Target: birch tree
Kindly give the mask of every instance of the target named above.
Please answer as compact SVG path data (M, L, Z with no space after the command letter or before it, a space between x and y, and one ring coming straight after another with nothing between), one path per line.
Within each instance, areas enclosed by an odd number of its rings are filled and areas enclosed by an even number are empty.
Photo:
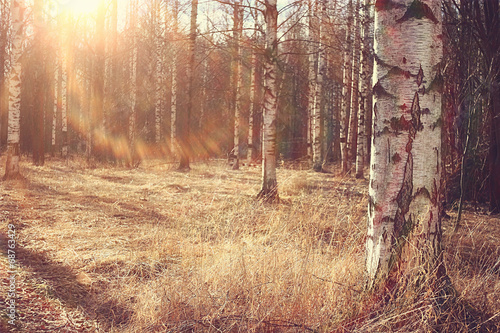
M254 158L254 154L257 150L254 144L254 127L258 128L255 122L257 111L260 105L258 101L258 87L260 86L259 81L260 76L257 67L258 60L257 58L260 38L259 37L259 9L258 11L259 0L255 0L253 13L254 19L254 35L253 40L254 44L252 50L251 60L250 87L250 111L248 129L248 139L247 162L249 166L252 163Z
M351 70L352 68L351 83L352 84L351 91L351 96L349 118L349 124L347 140L348 169L351 169L353 161L355 163L357 149L358 137L358 127L359 105L359 77L360 43L360 17L359 13L360 9L360 0L355 0L354 19L354 40L352 54L352 63Z
M135 158L136 125L137 111L137 54L138 56L137 43L136 18L137 12L137 0L132 0L130 6L130 24L132 36L132 46L130 52L130 107L128 123L128 135L130 151L130 154L128 163L133 165Z
M162 33L162 25L161 4L162 3L158 0L153 1L154 9L152 12L153 20L154 18L153 26L155 37L154 64L155 66L155 79L156 83L155 90L155 142L158 144L161 140L161 135L162 111L161 107L162 87L162 42L163 38Z
M342 103L340 125L341 160L342 168L342 173L347 173L349 168L349 161L347 140L348 138L349 121L350 107L352 84L352 44L351 35L352 31L353 9L352 0L349 0L348 5L348 12L346 32L346 42L344 54L343 79L342 98Z
M178 64L176 43L174 43L172 47L171 74L171 131L170 135L171 145L171 153L176 154L178 149L177 148L177 84ZM173 39L177 38L178 28L178 19L179 5L178 0L174 0L172 12L173 20Z
M422 279L422 274L434 272L441 254L441 225L439 212L441 160L441 85L440 64L442 57L440 0L404 0L396 2L378 0L375 5L375 30L374 103L374 125L370 173L366 270L371 288L389 278L409 277L413 274Z
M313 0L309 0L308 5L308 48L309 58L308 79L309 83L308 100L308 108L307 131L307 154L313 158L313 164L314 162L314 157L313 146L314 142L313 138L314 126L313 121L314 123L315 94L316 90L316 75L315 66L317 54L317 49L315 41L315 24L314 9L316 2Z
M45 144L44 127L46 95L47 85L43 85L47 81L46 52L46 38L44 33L45 23L43 16L44 0L35 0L33 3L34 29L34 36L35 85L34 89L35 103L33 108L35 120L32 127L33 135L33 163L38 166L44 165L45 150L44 149ZM0 66L0 71L4 70ZM0 85L0 91L2 91L1 84ZM0 76L4 76L1 72ZM1 47L0 52L2 51Z
M8 121L7 150L7 158L4 179L12 179L20 177L19 167L20 153L20 114L21 92L21 73L22 69L20 56L22 52L23 30L23 24L24 2L21 0L12 0L11 5L11 20L12 24L11 31L12 38L11 65L12 63L9 79L9 98Z
M242 109L242 90L243 82L242 59L242 54L241 39L243 24L243 11L242 0L234 2L234 42L235 48L236 66L234 74L236 79L236 88L234 108L234 154L236 157L232 169L235 170L239 169L239 160L240 156L239 152L240 140L241 115Z
M363 178L364 167L365 163L365 156L367 148L367 142L365 130L365 115L371 111L369 107L370 105L369 100L370 94L369 90L371 83L371 76L369 75L371 58L370 33L370 0L364 0L362 22L362 36L360 70L359 89L358 134L356 160L356 178Z
M188 95L187 106L184 114L183 115L183 123L182 130L179 137L180 149L180 157L179 170L186 171L190 169L190 158L192 148L191 145L190 129L191 117L194 100L194 84L195 55L197 28L198 0L192 0L191 5L191 19L190 23L189 46L188 52L189 56L189 60L187 68L187 86Z
M277 180L276 173L276 136L277 102L277 87L276 78L278 51L277 40L277 23L278 17L277 4L277 0L265 0L264 4L265 8L264 13L266 25L266 35L265 33L266 45L264 67L265 72L264 77L264 88L263 133L263 150L262 173L262 188L257 197L267 202L279 201Z

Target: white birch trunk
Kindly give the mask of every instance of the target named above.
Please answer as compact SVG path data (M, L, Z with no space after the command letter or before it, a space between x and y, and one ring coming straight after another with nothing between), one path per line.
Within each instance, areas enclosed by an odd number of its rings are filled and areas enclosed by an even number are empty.
M234 3L234 10L237 12L234 14L235 20L235 34L236 60L236 68L235 72L236 80L235 112L234 119L234 149L236 158L233 165L232 169L235 170L239 169L239 155L241 118L242 100L243 70L242 72L242 49L240 44L243 24L243 12L242 1Z
M322 150L323 141L322 138L321 124L323 119L321 110L322 102L321 104L323 89L323 79L326 73L326 40L325 27L327 18L326 11L326 0L321 0L319 6L320 6L321 16L318 34L319 45L318 56L318 65L316 79L316 87L314 95L313 116L313 169L318 172L322 170L323 161Z
M137 92L137 49L136 24L137 6L137 2L134 0L131 3L131 17L132 39L132 48L130 56L130 103L129 126L129 138L130 154L128 162L133 164L135 159L136 121L136 114Z
M360 29L359 0L355 0L354 31L354 37L352 65L352 81L351 104L349 116L349 124L347 142L348 168L350 171L356 159L357 147L358 137L357 139L358 130L359 96L359 69L360 47Z
M174 43L172 47L171 74L171 136L171 153L175 156L178 152L177 145L177 76L178 72L177 67L178 67L177 60L177 43ZM179 7L178 0L174 0L173 15L173 34L174 38L177 38L178 28L178 15Z
M191 10L190 29L188 50L189 60L186 72L187 78L187 93L188 91L187 105L183 119L183 123L181 135L179 135L180 140L180 155L179 170L184 171L190 171L190 162L192 153L190 127L191 129L191 117L193 109L194 97L194 75L196 55L195 52L196 48L197 26L198 0L191 0Z
M162 111L161 107L162 93L162 42L163 38L162 33L162 24L161 5L160 1L156 0L154 3L154 10L151 15L154 15L155 21L154 29L155 31L155 41L156 45L155 54L155 75L156 79L155 96L155 141L158 145L162 139L161 135Z
M348 5L348 15L346 31L346 43L344 56L342 98L342 103L340 125L340 134L341 156L342 172L347 173L349 169L348 145L347 145L349 121L350 107L352 84L352 39L351 32L352 34L353 7L352 0L349 0Z
M258 35L258 4L259 4L258 0L255 0L254 5L254 38L254 43L252 51L251 60L251 72L250 77L251 81L250 86L250 111L248 129L248 139L247 162L249 166L253 160L253 150L254 152L253 140L254 120L256 109L258 105L257 96L257 78L258 74L257 69L257 52L256 50L259 38Z
M364 0L362 25L363 23L362 38L362 49L360 65L360 80L359 84L360 88L359 101L358 130L358 141L356 159L356 178L364 178L364 172L365 158L367 147L367 142L365 130L365 116L369 111L369 98L370 94L369 89L371 85L370 67L369 62L371 60L370 39L369 41L370 33L370 6L371 0Z
M54 76L54 104L52 120L51 137L52 151L52 155L56 154L55 153L56 147L57 125L57 117L59 110L59 96L60 92L58 86L59 88L60 70L60 63L58 55L57 57L58 52L56 50L56 58Z
M315 26L314 9L316 2L315 0L309 0L308 7L309 14L308 23L308 48L309 58L308 81L309 83L308 100L307 139L307 153L310 158L313 158L313 164L314 162L314 156L313 147L314 141L313 137L314 127L314 115L316 83L316 76L315 65L317 54L317 48L315 44Z
M439 211L441 160L441 97L442 78L439 72L442 53L440 0L400 0L397 4L393 2L377 1L375 8L375 46L376 62L374 68L374 110L369 195L367 249L366 267L370 286L374 286L394 273L398 277L432 272L440 255L441 229Z
M21 72L22 70L20 57L22 52L23 30L23 22L24 2L21 0L12 0L11 5L11 19L12 25L11 29L12 39L12 52L11 61L12 65L9 80L9 98L8 121L7 150L7 159L4 179L9 179L19 177L19 171L20 149L19 145L20 139L20 113L21 91Z
M265 70L263 124L263 147L262 182L262 189L257 198L262 198L264 201L271 202L279 200L277 184L276 169L276 130L277 108L277 89L276 78L278 51L277 42L277 21L278 17L277 4L277 0L265 0L266 42L265 63L264 61Z
M67 93L68 87L67 56L65 51L63 47L63 50L61 60L61 120L62 138L61 142L62 144L62 148L61 153L63 158L66 158L68 155L68 131L67 108Z

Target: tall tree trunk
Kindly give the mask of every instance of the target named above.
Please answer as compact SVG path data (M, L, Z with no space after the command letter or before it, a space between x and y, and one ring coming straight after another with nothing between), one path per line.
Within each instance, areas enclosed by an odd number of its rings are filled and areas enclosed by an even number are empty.
M313 148L314 142L313 138L314 134L314 115L316 88L317 82L316 77L317 73L315 70L315 65L318 53L316 44L315 31L317 28L315 16L315 8L317 4L315 0L309 0L308 5L308 49L309 57L308 80L309 84L308 99L308 108L307 131L307 153L313 160L313 167L314 165L314 153Z
M4 95L5 91L4 89L6 82L5 72L8 42L8 38L10 9L8 6L8 1L1 1L0 4L0 147L3 142L4 134L4 118L3 120L4 111L8 106L8 98Z
M54 98L52 120L52 126L51 130L52 134L51 139L51 155L55 156L57 149L57 144L58 136L57 131L58 127L58 123L57 119L60 112L60 98L61 94L60 73L61 69L60 68L60 60L59 55L60 51L56 50L55 64L54 73Z
M197 22L198 0L192 0L191 5L191 20L190 25L189 48L189 61L187 69L187 74L188 88L187 86L188 96L186 112L183 116L183 121L182 132L180 136L180 157L179 170L190 170L190 160L192 152L190 132L191 118L194 100L194 85L195 53L197 31Z
M36 66L35 71L35 82L34 95L35 97L33 131L32 143L33 149L33 163L38 166L44 165L44 143L45 139L44 126L46 95L46 85L44 84L47 80L47 69L45 63L46 59L45 44L45 36L43 32L45 25L43 14L43 0L35 0L33 4L34 26L35 30L34 35L34 49ZM4 70L0 66L0 71Z
M156 83L155 90L155 143L159 144L162 138L162 125L162 111L161 107L162 87L162 42L163 38L162 33L162 26L161 3L159 0L154 0L154 11L151 13L154 17L154 22L155 42L156 46L154 55L155 63L155 79Z
M365 115L370 111L369 104L371 76L369 63L371 60L370 39L370 0L364 0L362 24L362 36L360 69L359 96L358 134L358 139L356 159L356 178L364 178L364 173L365 159L367 147L367 143L365 129Z
M174 155L178 154L177 129L177 92L178 84L177 86L178 64L178 54L177 42L172 47L171 75L171 131L170 135L171 143L171 153ZM176 39L178 31L178 25L179 5L178 0L174 0L173 11L173 38Z
M490 210L496 213L500 213L500 139L500 78L493 81L490 96L490 104L492 115L491 133L490 154L490 167L491 187Z
M441 92L443 80L440 73L440 63L442 58L441 21L440 0L405 0L397 3L377 0L375 7L375 47L376 61L374 71L374 127L370 174L366 271L369 278L369 286L373 287L384 281L422 281L425 277L441 270L437 270L441 256L441 226L439 204L441 185Z
M359 96L359 70L360 48L360 17L359 13L360 7L360 0L356 0L355 4L354 39L352 65L352 81L351 104L349 118L349 125L347 141L348 161L348 169L351 170L353 164L351 163L355 162L357 149L358 137L358 130Z
M321 127L323 118L321 114L323 79L326 68L326 53L325 46L326 48L325 37L326 11L326 5L325 0L321 0L319 4L321 16L318 31L318 39L319 43L318 54L318 62L314 95L312 120L313 126L312 140L313 142L313 169L318 172L322 170L322 134Z
M250 77L251 81L250 86L250 111L248 129L248 139L247 162L249 166L254 160L254 152L255 154L253 131L254 133L254 121L256 110L258 106L257 95L258 78L257 63L257 52L259 36L258 35L258 0L255 0L254 5L254 9L253 13L254 17L254 36L253 40L254 44L252 49L251 62L251 72Z
M68 158L68 129L67 98L67 86L68 80L66 47L62 47L61 62L60 82L61 86L61 154L63 158Z
M11 5L11 20L12 24L11 31L12 38L11 65L12 63L9 79L9 106L8 121L7 158L4 179L11 179L20 177L19 167L20 153L20 114L21 92L21 61L20 59L22 51L23 33L23 24L24 2L21 0L12 0Z
M349 169L348 145L347 144L349 125L350 105L352 85L352 35L353 7L352 0L349 0L348 5L348 14L346 32L346 42L344 55L343 78L342 99L342 103L340 125L341 160L342 170L343 173L347 173Z
M105 134L104 136L106 125L105 120L107 116L104 105L105 91L105 85L104 85L106 73L105 63L106 59L105 26L106 9L107 7L105 1L101 0L101 1L97 10L96 21L96 53L95 51L96 60L94 66L95 73L94 82L94 90L92 121L98 123L97 128L101 135L97 136L94 135L94 145L93 150L94 154L99 160L103 160L106 156L106 152L105 148L107 144Z
M236 87L234 115L234 153L236 157L232 169L235 170L239 169L240 147L240 141L242 101L243 72L242 69L242 56L241 39L243 24L243 10L242 1L240 0L234 3L234 41L235 45L236 67L235 71L236 83Z
M276 173L276 130L277 108L277 89L276 78L278 51L277 42L277 21L278 17L277 4L277 0L265 0L266 44L265 60L264 99L263 124L263 147L262 182L262 188L257 197L267 202L279 201L277 180Z
M131 5L131 13L132 47L130 57L130 101L129 126L128 135L129 133L129 160L127 163L132 167L136 162L136 131L137 103L137 54L138 56L137 43L136 18L137 12L137 0L132 0Z

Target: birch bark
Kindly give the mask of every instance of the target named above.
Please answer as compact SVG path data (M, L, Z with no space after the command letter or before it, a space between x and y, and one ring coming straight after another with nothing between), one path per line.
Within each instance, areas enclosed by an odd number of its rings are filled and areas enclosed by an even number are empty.
M264 89L263 134L262 188L257 197L267 202L279 201L276 172L276 125L277 103L277 89L276 78L278 50L277 43L277 21L278 17L277 4L277 0L265 0L266 45L264 65L265 67Z
M7 158L4 179L11 179L20 177L19 165L20 155L20 114L21 92L21 75L22 67L20 58L22 52L23 30L23 24L24 2L21 0L12 0L11 4L12 40L12 52L11 61L12 65L9 80L9 98L8 121L7 150Z
M351 96L352 84L352 39L351 35L352 31L353 9L352 0L349 0L348 5L348 14L346 32L346 42L344 56L343 76L342 99L342 103L340 125L341 162L342 166L342 172L347 174L349 167L348 145L347 144Z
M240 140L241 115L242 107L242 88L243 82L242 59L241 37L243 25L243 8L241 0L234 3L234 7L235 33L234 31L235 39L234 41L236 50L235 52L236 56L236 67L235 71L236 81L235 109L234 120L234 153L236 158L232 167L233 171L239 169L239 160L240 156L239 152Z
M439 209L441 161L441 100L442 78L440 74L440 64L442 57L440 0L413 0L389 1L377 0L375 7L375 62L373 78L374 84L374 110L369 193L367 248L366 268L371 288L388 278L406 276L433 272L440 257L441 227Z

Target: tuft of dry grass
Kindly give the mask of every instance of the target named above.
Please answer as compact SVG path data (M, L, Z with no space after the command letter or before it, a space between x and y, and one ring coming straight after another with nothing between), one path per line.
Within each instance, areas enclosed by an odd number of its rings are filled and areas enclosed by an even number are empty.
M26 283L37 288L34 292L66 312L85 321L85 331L108 332L254 332L431 331L436 327L449 327L456 321L466 328L468 318L460 318L460 312L471 313L467 306L487 315L473 319L485 328L498 324L498 299L500 284L497 244L500 236L485 227L499 231L498 218L488 217L491 221L482 224L467 211L463 217L471 228L456 234L445 233L446 253L446 265L462 305L438 314L428 306L428 295L421 295L413 302L381 302L364 292L364 246L366 227L367 181L302 170L278 169L278 178L281 201L280 205L267 205L254 199L260 188L260 168L244 168L234 171L217 161L194 164L190 173L175 172L174 165L157 160L146 161L136 169L106 167L87 169L80 160L68 161L51 160L41 168L23 162L22 169L27 181L0 183L5 199L0 202L3 211L9 205L19 207L10 214L16 218L21 265ZM74 319L64 328L78 330L80 324ZM30 321L27 317L20 328L29 331ZM8 220L4 218L0 225L2 233Z

